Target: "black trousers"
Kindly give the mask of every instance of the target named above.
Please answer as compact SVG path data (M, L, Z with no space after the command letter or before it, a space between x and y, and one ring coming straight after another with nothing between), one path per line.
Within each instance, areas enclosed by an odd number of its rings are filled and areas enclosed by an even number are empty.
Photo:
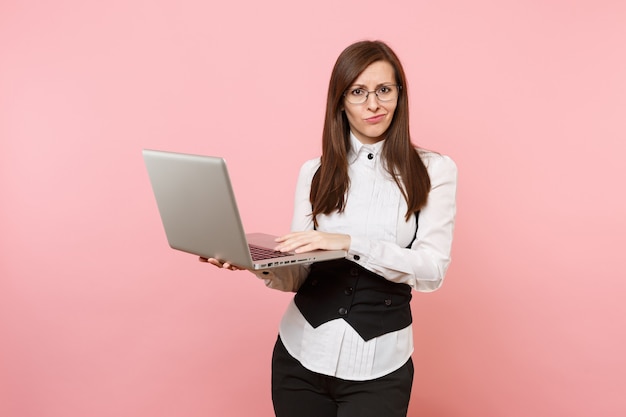
M409 403L414 371L413 364L411 359L399 369L383 377L366 381L349 381L327 376L310 371L304 367L287 352L279 337L274 348L272 363L272 398L276 417L406 417Z

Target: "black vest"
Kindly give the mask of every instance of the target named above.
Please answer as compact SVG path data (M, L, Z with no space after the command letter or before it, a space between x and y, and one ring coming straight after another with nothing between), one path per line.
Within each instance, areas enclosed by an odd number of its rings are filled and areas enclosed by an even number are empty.
M409 303L412 297L410 285L392 282L346 259L313 263L309 275L295 296L295 303L309 324L315 328L333 319L342 318L351 325L362 338L366 341L378 336L405 328L413 322Z

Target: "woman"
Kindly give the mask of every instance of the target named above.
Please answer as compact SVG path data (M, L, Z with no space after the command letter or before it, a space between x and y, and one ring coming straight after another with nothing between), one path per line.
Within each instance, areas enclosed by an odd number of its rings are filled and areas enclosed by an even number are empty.
M427 292L439 289L449 264L455 214L456 166L449 157L416 148L410 141L407 84L402 65L393 51L381 41L362 41L349 46L339 56L330 79L324 128L322 156L303 164L297 184L292 232L277 239L277 250L303 252L318 249L343 249L349 254L345 259L257 272L269 287L285 291L297 291L282 320L272 362L272 390L274 407L277 417L372 416L406 416L413 378L411 355L413 351L412 321L410 308L411 290ZM223 268L239 269L233 265L213 259L203 260Z

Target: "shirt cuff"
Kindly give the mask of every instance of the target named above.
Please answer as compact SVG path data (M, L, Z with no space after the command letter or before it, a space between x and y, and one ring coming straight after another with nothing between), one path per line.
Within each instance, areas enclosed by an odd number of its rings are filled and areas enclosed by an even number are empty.
M368 239L352 236L350 246L348 253L347 259L348 259L366 268L369 262L369 258L368 254L371 253L371 241Z

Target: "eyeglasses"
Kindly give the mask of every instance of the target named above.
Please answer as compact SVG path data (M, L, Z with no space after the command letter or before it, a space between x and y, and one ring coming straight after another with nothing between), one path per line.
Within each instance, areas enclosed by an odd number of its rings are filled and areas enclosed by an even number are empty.
M362 104L367 101L370 93L374 92L378 100L382 102L389 102L397 99L401 89L401 85L383 85L375 90L371 91L364 90L363 88L353 88L348 90L343 94L347 101L352 104Z

